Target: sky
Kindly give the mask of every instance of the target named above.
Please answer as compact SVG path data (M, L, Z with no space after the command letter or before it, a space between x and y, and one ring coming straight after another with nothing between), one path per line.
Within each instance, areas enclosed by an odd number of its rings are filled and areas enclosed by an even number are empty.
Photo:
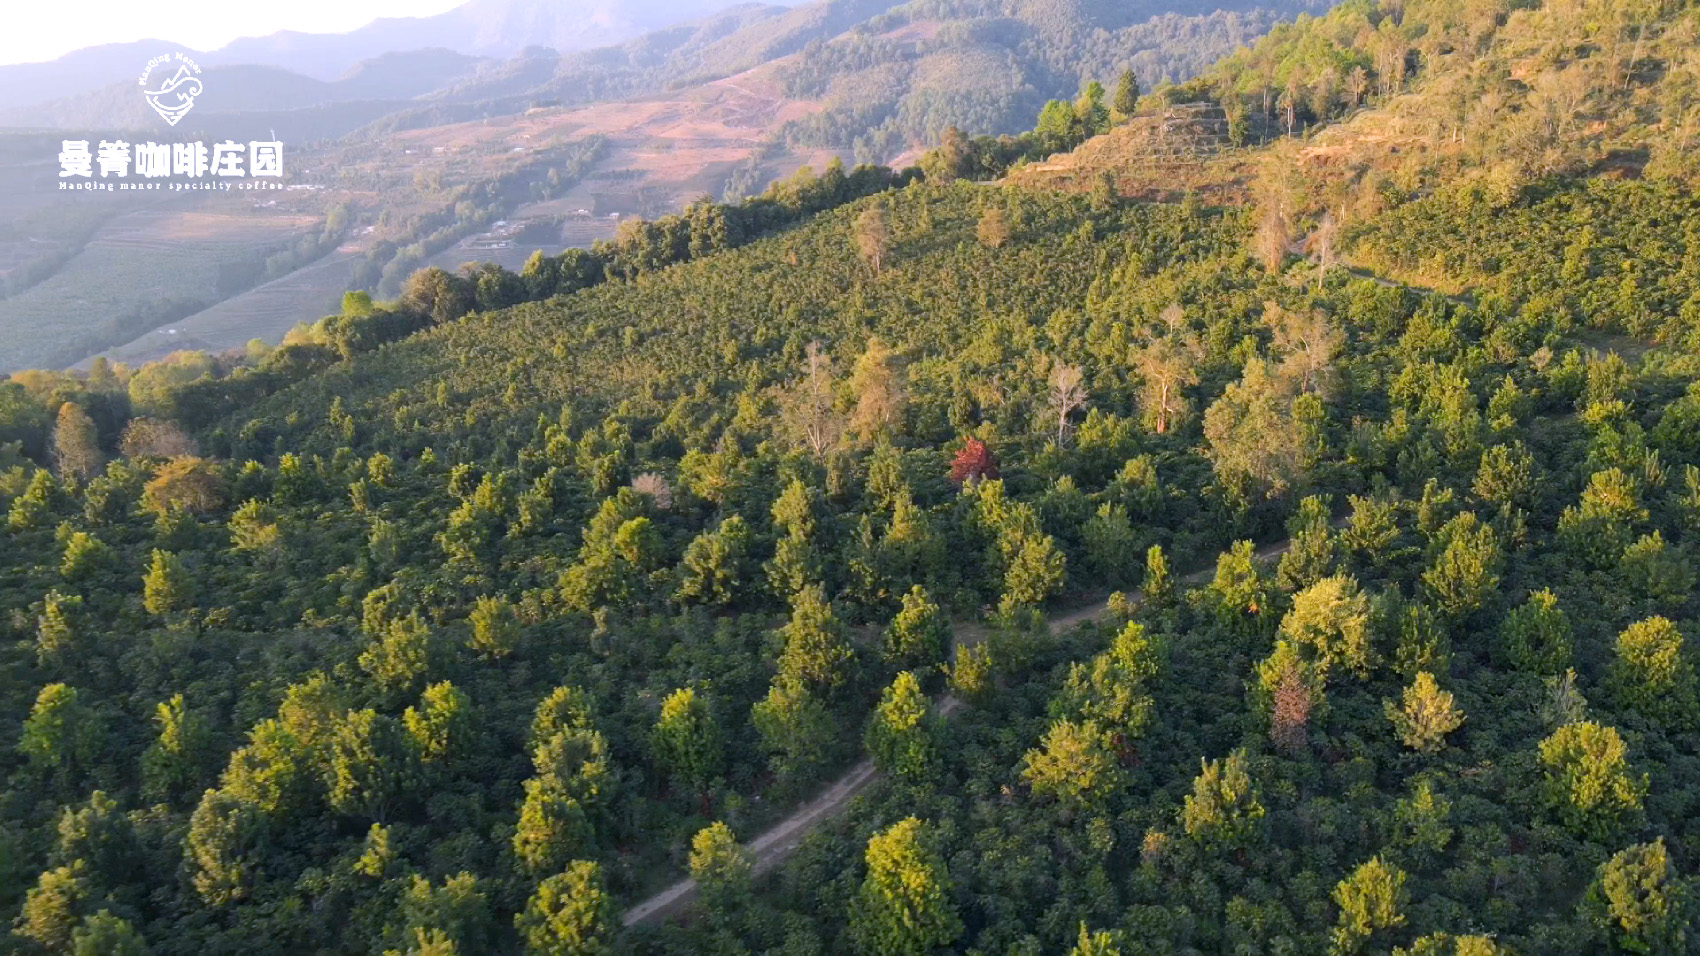
M68 6L42 0L19 0L8 5L6 29L0 31L0 64L50 60L77 49L109 43L157 39L206 53L241 37L266 35L283 29L323 34L349 31L380 17L435 15L459 5L465 0L80 0Z

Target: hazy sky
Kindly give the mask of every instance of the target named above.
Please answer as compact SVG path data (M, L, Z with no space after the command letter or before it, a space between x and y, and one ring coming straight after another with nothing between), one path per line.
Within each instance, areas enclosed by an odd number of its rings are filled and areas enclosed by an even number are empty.
M43 0L17 0L7 3L6 29L0 31L0 64L49 60L81 47L145 39L157 39L207 52L240 37L263 35L285 29L306 32L344 32L385 16L428 16L456 7L465 0L80 0L67 4Z

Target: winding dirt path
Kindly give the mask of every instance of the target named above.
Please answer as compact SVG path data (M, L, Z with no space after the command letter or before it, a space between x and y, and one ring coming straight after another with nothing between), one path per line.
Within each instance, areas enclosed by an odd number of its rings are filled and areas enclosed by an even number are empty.
M852 800L878 779L878 772L871 759L864 759L850 768L817 797L745 845L755 876L767 873L788 857L815 828L845 812ZM697 884L687 877L626 910L621 920L625 928L657 922L682 911L696 896ZM1098 619L1107 612L1106 600L1096 599L1077 608L1052 615L1046 624L1051 635L1059 634L1081 623ZM984 628L976 623L953 625L953 643L958 645L983 638ZM963 706L960 700L946 693L935 701L937 715L946 719ZM1290 548L1291 540L1284 540L1257 550L1256 557L1262 561L1279 555ZM1213 566L1182 577L1180 583L1195 584L1210 580L1214 573ZM1129 599L1136 605L1142 598L1136 591Z

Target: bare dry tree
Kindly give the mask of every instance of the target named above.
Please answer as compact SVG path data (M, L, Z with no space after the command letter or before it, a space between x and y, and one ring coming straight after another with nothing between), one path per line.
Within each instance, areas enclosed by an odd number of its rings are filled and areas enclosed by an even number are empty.
M1337 376L1334 361L1344 344L1344 333L1321 311L1297 312L1287 311L1274 302L1265 302L1264 320L1272 330L1274 350L1282 357L1278 378L1300 393L1316 392L1325 395L1333 389Z
M1176 338L1160 338L1134 354L1134 363L1143 381L1140 402L1148 426L1158 434L1165 434L1189 413L1191 405L1184 393L1185 388L1199 382L1197 367L1202 351L1200 344L1194 336L1183 336Z
M1048 405L1057 417L1057 445L1062 448L1072 428L1069 419L1070 415L1087 404L1089 395L1083 384L1083 374L1079 367L1060 363L1054 366L1050 376L1050 390Z
M1165 307L1159 315L1159 319L1163 326L1166 334L1170 337L1174 337L1180 334L1184 328L1185 314L1183 308L1177 301Z
M119 451L127 458L174 458L199 454L197 444L175 422L147 417L140 417L131 420L126 426L119 440Z
M1630 87L1635 71L1635 66L1640 60L1644 45L1647 23L1663 14L1664 0L1632 0L1622 5L1622 14L1636 23L1636 41L1631 55L1627 61L1622 64L1622 89L1627 91Z
M1316 286L1320 288L1329 270L1334 265L1335 255L1335 246L1338 240L1340 228L1340 220L1332 210L1325 210L1320 220L1312 239L1312 245L1317 257L1318 263Z
M1467 122L1468 131L1464 141L1466 146L1480 150L1479 138L1484 134L1490 134L1498 128L1506 103L1505 91L1497 85L1492 85L1481 94L1469 111Z
M1402 87L1406 78L1407 68L1408 42L1396 29L1394 19L1387 18L1379 30L1379 41L1375 47L1375 68L1384 96L1390 96Z
M880 273L891 242L891 233L882 207L876 204L870 206L857 217L853 230L853 237L858 253L876 275Z
M832 358L823 351L818 341L812 341L806 346L804 376L792 389L785 407L786 417L794 432L817 459L824 460L827 454L837 443L844 424L834 408L835 384L831 371Z
M1361 106L1370 84L1369 75L1361 65L1355 67L1347 76L1345 82L1350 98L1352 107Z
M1324 122L1333 110L1337 96L1342 84L1342 79L1337 68L1332 65L1321 71L1311 83L1310 95L1313 112L1319 122Z
M1258 211L1259 225L1252 239L1253 252L1271 273L1279 272L1292 245L1291 210L1298 187L1294 180L1298 159L1291 147L1270 152L1261 164L1253 184L1254 203Z
M658 510L667 511L671 509L674 500L671 486L664 476L653 472L646 472L633 478L630 485L635 492L649 496Z
M1284 381L1268 359L1249 358L1240 381L1230 384L1204 414L1203 429L1210 457L1219 480L1237 496L1248 495L1254 490L1273 498L1288 489L1302 474L1304 462L1304 437L1293 413L1291 384Z

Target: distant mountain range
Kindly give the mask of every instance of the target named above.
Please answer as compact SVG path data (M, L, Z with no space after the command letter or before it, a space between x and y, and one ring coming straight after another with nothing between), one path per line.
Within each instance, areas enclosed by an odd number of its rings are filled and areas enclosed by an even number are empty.
M347 34L323 35L284 32L265 37L238 40L212 54L214 62L275 64L319 79L336 79L357 63L387 52L439 48L480 57L507 58L527 47L545 47L564 52L590 49L620 43L648 32L713 13L748 0L471 0L459 7L433 17L381 19Z
M239 39L216 51L194 52L170 42L152 39L87 48L47 62L0 66L0 114L6 114L6 125L20 125L20 108L46 105L124 82L133 83L147 60L163 52L183 50L204 66L258 66L279 68L321 82L343 84L334 97L384 95L407 89L449 82L474 58L506 59L531 46L568 52L608 46L737 5L739 0L470 0L462 6L432 17L380 19L346 34L314 34L286 31L262 37ZM385 55L430 50L434 58L390 60L386 71ZM409 63L408 79L397 87L395 64ZM457 64L441 58L445 50L468 60ZM375 69L384 79L373 83L369 76Z
M391 109L471 72L482 60L441 48L400 53L386 53L359 65L338 80L328 82L275 66L246 64L204 67L204 91L196 100L197 120L216 114L286 112L361 101L390 102ZM108 129L152 126L154 118L133 79L47 102L0 112L0 124L9 126Z
M473 0L439 17L381 20L341 36L282 33L238 42L198 58L207 73L206 91L194 114L195 122L277 133L297 142L337 139L361 129L375 135L518 114L537 106L569 106L658 95L761 69L784 99L809 104L810 118L787 127L786 144L880 159L935 140L949 124L982 134L1025 129L1048 98L1072 98L1084 79L1112 80L1122 69L1134 68L1146 86L1186 79L1269 29L1281 17L1322 7L1327 0L819 0L799 5L689 0ZM51 63L0 67L0 127L130 131L154 121L134 85L139 66L170 45L145 42L83 50Z

